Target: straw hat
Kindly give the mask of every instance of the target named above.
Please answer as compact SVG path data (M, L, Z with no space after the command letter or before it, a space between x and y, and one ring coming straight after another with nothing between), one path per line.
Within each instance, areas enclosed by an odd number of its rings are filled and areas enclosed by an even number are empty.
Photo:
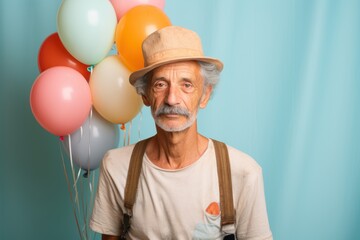
M198 35L193 31L177 26L167 26L151 34L143 41L142 48L144 59L144 68L143 68L132 73L129 78L131 84L134 84L138 78L142 77L147 73L156 68L166 64L171 63L189 60L196 60L213 63L220 72L223 68L223 64L220 60L213 58L204 56L201 41Z

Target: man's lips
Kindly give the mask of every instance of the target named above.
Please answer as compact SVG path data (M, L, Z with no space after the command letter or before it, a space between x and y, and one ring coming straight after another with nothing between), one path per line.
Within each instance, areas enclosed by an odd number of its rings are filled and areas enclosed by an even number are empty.
M176 114L161 114L160 116L166 117L169 118L177 118L182 116L184 115Z

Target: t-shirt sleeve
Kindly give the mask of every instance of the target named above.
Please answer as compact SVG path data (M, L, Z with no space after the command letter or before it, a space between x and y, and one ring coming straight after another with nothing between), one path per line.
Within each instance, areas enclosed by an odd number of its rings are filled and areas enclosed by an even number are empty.
M241 196L237 204L237 210L241 214L237 214L237 236L239 240L272 240L272 235L268 220L265 197L262 170L260 166L256 165L254 169L243 177L242 180L243 187Z
M94 231L103 234L119 236L121 231L121 224L123 216L123 212L120 203L120 195L118 189L114 180L109 171L111 167L111 157L109 153L107 153L101 163L98 184L97 192L94 203L91 220L90 221L90 228Z

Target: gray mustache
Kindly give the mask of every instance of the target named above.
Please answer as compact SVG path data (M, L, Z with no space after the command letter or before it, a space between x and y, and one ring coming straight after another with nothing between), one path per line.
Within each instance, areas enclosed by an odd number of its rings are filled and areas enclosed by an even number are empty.
M184 116L188 118L190 117L190 114L188 110L184 108L180 107L177 107L165 105L161 105L157 110L155 113L155 116L158 117L165 114L171 114L180 115Z

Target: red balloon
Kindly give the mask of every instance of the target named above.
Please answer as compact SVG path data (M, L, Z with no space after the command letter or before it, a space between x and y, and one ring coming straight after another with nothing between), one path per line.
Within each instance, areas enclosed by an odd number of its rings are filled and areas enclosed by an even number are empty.
M88 66L80 62L76 59L66 50L61 41L59 37L58 33L55 32L47 37L42 44L39 50L38 57L38 63L39 71L42 72L47 69L52 67L59 66L65 66L70 67L76 70L82 74L88 82L90 77L90 73L87 69Z

